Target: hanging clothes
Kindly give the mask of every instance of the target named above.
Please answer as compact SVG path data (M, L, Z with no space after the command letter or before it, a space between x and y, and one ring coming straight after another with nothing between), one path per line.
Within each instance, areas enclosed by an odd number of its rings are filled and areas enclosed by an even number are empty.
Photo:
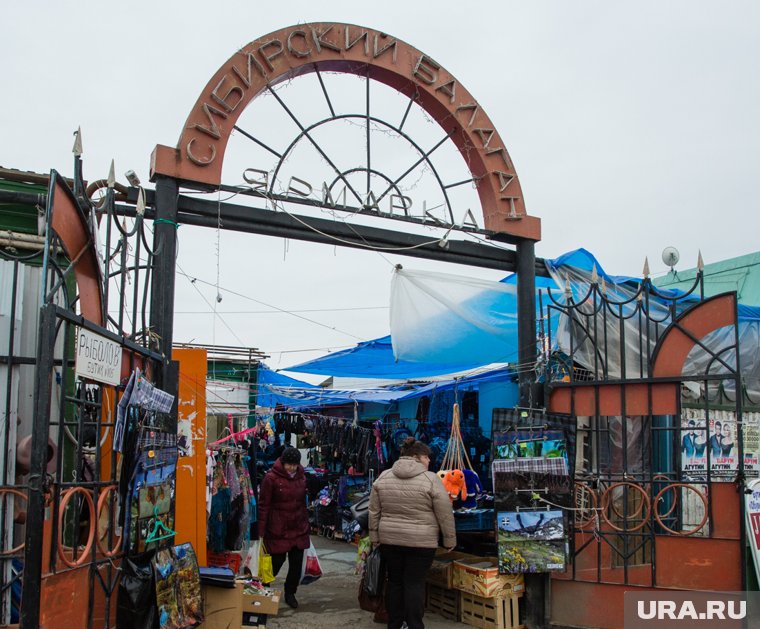
M208 517L207 542L209 549L217 553L240 550L250 538L250 524L255 515L255 502L248 464L248 454L244 449L237 447L223 447L216 449L210 448L207 452L207 479L211 478L207 493L211 497L207 504Z

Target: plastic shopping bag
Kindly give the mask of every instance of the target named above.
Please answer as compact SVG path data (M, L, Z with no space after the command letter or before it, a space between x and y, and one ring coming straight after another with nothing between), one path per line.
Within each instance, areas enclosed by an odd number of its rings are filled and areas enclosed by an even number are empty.
M243 563L243 572L251 575L252 576L258 575L260 550L261 540L255 540L250 543L250 545Z
M313 542L310 542L310 546L304 553L301 575L301 579L300 583L303 585L311 583L319 579L323 575L321 567Z
M385 571L381 553L380 546L376 546L367 557L364 576L364 590L371 596L377 596L381 594L385 578Z
M266 550L263 539L260 544L260 549L258 571L258 576L262 583L267 584L273 582L275 578L273 571L272 557Z

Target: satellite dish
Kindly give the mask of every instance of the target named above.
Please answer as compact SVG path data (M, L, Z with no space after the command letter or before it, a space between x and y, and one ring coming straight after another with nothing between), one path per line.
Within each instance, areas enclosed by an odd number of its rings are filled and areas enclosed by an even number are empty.
M680 255L678 251L675 247L669 246L663 250L662 254L662 258L663 262L673 270L673 269L680 259Z

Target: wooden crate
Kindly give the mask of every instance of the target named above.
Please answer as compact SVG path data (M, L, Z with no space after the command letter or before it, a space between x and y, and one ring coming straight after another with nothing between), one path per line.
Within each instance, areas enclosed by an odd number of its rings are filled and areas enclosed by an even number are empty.
M495 598L486 598L465 592L460 592L460 604L461 622L468 625L482 629L523 629L524 625L520 623L519 602L523 594L522 592Z
M448 589L429 583L426 586L426 592L425 607L427 611L440 615L444 618L458 622L460 621L460 592L457 590Z
M524 574L499 574L498 559L487 557L480 557L473 560L466 560L458 559L453 562L452 579L452 586L464 592L487 598L500 597L505 597L515 593L524 591Z
M427 582L446 589L450 589L454 586L452 580L453 574L453 562L456 560L468 560L477 561L479 558L470 554L456 551L446 552L439 549L436 553L435 557L426 577Z

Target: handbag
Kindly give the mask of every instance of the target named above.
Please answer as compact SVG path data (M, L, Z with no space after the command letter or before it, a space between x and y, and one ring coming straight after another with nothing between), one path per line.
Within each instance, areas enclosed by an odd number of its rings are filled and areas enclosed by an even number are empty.
M358 597L359 606L362 610L374 613L373 621L379 623L388 623L388 617L385 600L384 589L385 591L385 580L382 587L383 591L380 595L371 596L367 593L365 585L365 577L361 578Z
M273 571L272 557L266 550L263 540L262 539L260 546L260 550L258 570L258 575L257 575L263 584L267 584L273 582L275 578Z
M303 585L311 583L319 579L323 574L319 560L313 542L310 542L309 548L305 551L302 564L301 577L300 583Z
M382 595L378 596L374 596L367 593L365 577L363 576L360 581L360 585L358 595L358 600L360 609L370 612L377 612L380 607L384 605L384 598Z

